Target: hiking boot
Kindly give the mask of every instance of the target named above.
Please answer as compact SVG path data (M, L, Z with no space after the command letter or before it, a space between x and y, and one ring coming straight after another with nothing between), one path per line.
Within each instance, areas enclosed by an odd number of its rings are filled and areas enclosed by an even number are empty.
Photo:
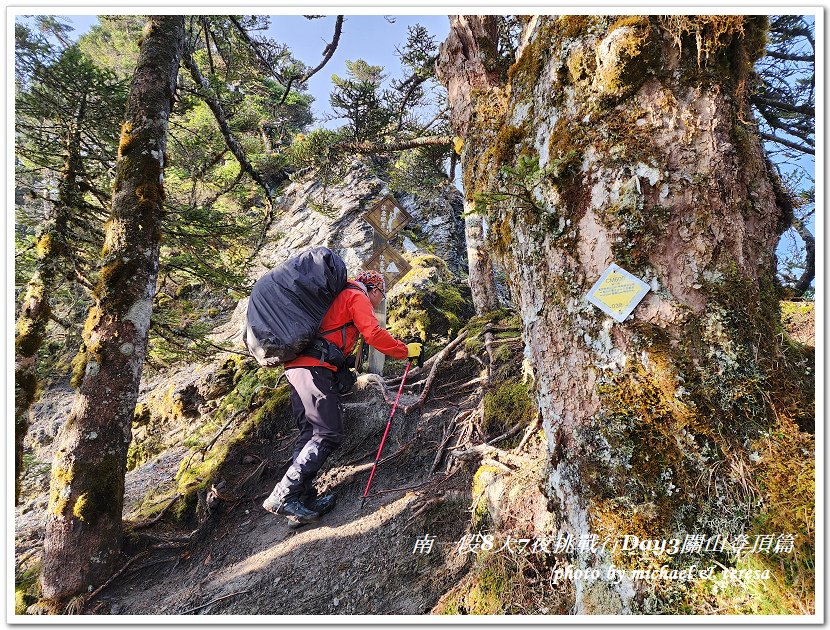
M287 498L275 503L269 496L262 505L265 510L274 514L286 516L292 523L299 525L307 524L319 520L320 514L307 508L301 504L297 497Z
M326 494L328 495L309 497L302 501L303 505L310 510L317 513L321 516L331 511L335 507L336 501L336 496L333 494Z

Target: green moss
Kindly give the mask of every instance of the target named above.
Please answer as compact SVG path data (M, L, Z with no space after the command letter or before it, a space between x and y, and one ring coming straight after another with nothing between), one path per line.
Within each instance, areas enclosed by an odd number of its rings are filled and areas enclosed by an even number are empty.
M79 388L86 374L88 366L91 361L100 364L100 342L92 341L92 333L100 322L102 310L97 304L90 308L82 333L83 342L78 352L71 362L72 372L70 382L73 387Z
M89 503L88 496L85 492L79 496L73 508L73 515L82 521L87 521Z
M40 598L39 577L42 565L38 562L32 564L18 575L16 572L15 583L15 615L25 615L28 607L36 603Z
M808 301L795 302L791 301L782 301L780 304L782 323L785 325L807 317L814 317L815 309L815 303Z
M597 16L589 15L561 15L557 21L557 26L562 37L569 38L574 38L584 35L593 26L597 24Z
M494 431L502 432L517 425L525 426L532 422L536 415L536 404L526 383L508 381L501 384L494 390L484 395L484 415L481 428L486 435Z
M488 156L489 147L485 152L483 158L486 162L490 157L492 168L497 169L503 164L510 162L514 159L516 147L525 137L528 134L524 128L511 125L505 125L499 129L492 150L492 154Z
M258 426L270 415L278 412L290 406L290 389L287 384L283 384L276 391L272 393L262 406L253 414L252 420L254 426Z
M126 470L131 471L160 454L166 447L163 441L149 432L145 440L138 442L134 439L129 445L127 457Z
M608 206L600 216L601 221L608 227L610 232L620 236L612 244L614 259L620 266L634 273L642 273L648 268L650 255L654 247L664 236L671 213L669 209L660 205L646 207L644 196L640 194L632 187L618 204Z
M496 615L511 612L510 605L516 580L522 579L502 556L494 553L485 553L480 556L471 578L452 591L436 612L443 615Z
M57 466L53 466L51 477L50 486L49 513L59 516L63 515L68 504L68 489L74 477L74 471L70 468L65 468Z
M101 309L105 312L111 311L121 304L124 298L123 288L128 287L133 279L142 272L143 261L137 257L129 258L118 257L114 259L111 255L110 259L101 269L95 289L95 294Z
M232 375L236 381L234 389L223 398L210 423L202 426L196 434L190 437L194 444L210 441L220 427L234 414L240 414L240 419L235 422L207 453L196 453L183 459L175 478L176 492L182 496L173 509L174 518L183 521L192 515L197 503L197 493L215 483L232 450L252 437L259 427L273 415L290 408L290 389L286 383L273 390L274 381L281 373L273 369L261 368L251 361L233 359L226 364L227 370L233 365L238 367Z
M503 614L505 607L505 599L509 592L507 574L494 566L485 568L478 577L469 593L465 599L465 606L470 614L490 615Z
M552 53L557 50L556 44L561 35L555 26L546 20L537 34L524 48L522 53L508 70L507 77L512 94L518 94L522 95L531 93L535 86L537 78L541 75ZM568 31L568 24L564 23L564 28Z
M815 437L799 428L795 421L785 413L779 415L777 424L771 431L753 444L753 448L760 458L757 477L764 500L763 509L753 520L751 531L756 535L778 532L794 535L793 552L770 556L757 556L754 561L772 572L775 578L766 586L771 587L770 599L775 601L773 615L787 611L798 615L799 605L806 603L807 610L814 608L815 588L815 524L816 520L815 463Z
M71 514L92 528L100 517L120 519L120 514L113 515L114 497L123 496L124 474L116 455L103 454L99 460L82 464L76 461L68 468L53 465L50 487L49 511L56 516L67 516ZM84 487L73 487L74 481L80 472ZM80 493L75 497L71 496L76 492Z
M418 338L422 340L437 340L455 336L472 313L471 296L467 284L450 276L444 261L432 254L411 259L412 270L399 282L400 289L396 288L389 296L387 307L387 319L390 333L398 339Z
M625 34L614 38L609 54L605 58L605 63L598 67L595 74L594 82L606 99L611 98L615 101L634 93L652 73L654 67L660 65L660 49L659 38L653 29L649 18L645 16L625 16L611 25L608 30L609 35L616 30L624 28L628 29ZM607 99L604 104L609 105Z
M694 54L680 55L680 67L681 79L687 83L699 83L703 85L714 83L724 86L732 92L738 104L743 104L747 98L754 62L765 53L766 35L768 24L768 16L713 15L692 16L662 16L657 18L681 52L692 50Z
M98 518L104 516L115 517L116 520L120 518L120 509L118 514L113 514L114 497L123 496L124 482L124 472L116 455L105 455L99 461L89 466L89 470L84 472L84 479L91 480L85 493L81 494L73 507L73 513L78 512L79 519L83 515L83 520L90 526L94 526Z
M134 141L133 133L133 125L129 122L124 122L122 125L118 150L118 154L119 158L129 153L131 146Z
M476 531L481 531L487 528L492 524L488 507L487 499L485 495L487 488L501 472L498 468L488 465L481 465L473 476L471 492L473 500L473 509L471 523L472 528Z
M465 341L465 347L467 351L474 354L478 354L484 351L484 331L486 326L491 325L497 326L504 329L508 332L519 334L521 331L521 322L517 312L507 308L502 308L471 318L466 326L467 334Z

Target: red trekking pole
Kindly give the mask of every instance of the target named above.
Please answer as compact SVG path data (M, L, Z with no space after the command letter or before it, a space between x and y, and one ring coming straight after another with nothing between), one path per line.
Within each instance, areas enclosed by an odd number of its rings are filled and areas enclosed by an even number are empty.
M366 487L363 494L360 509L363 508L381 454L387 436L391 426L391 422L393 417L407 377L413 359L409 359L396 397L377 453Z

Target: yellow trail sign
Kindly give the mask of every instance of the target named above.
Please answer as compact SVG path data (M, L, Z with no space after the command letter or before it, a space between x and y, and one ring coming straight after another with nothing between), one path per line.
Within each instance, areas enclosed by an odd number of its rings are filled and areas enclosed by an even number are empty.
M593 286L586 297L589 301L619 322L623 322L630 314L650 289L649 285L613 263L602 275Z

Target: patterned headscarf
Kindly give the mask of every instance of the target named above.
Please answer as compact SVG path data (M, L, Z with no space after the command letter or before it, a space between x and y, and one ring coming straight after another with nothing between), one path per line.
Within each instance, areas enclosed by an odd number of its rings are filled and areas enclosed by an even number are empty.
M378 288L385 293L385 283L381 274L376 271L368 270L361 273L356 277L356 281L361 283L366 286L367 290L371 290L373 288Z

